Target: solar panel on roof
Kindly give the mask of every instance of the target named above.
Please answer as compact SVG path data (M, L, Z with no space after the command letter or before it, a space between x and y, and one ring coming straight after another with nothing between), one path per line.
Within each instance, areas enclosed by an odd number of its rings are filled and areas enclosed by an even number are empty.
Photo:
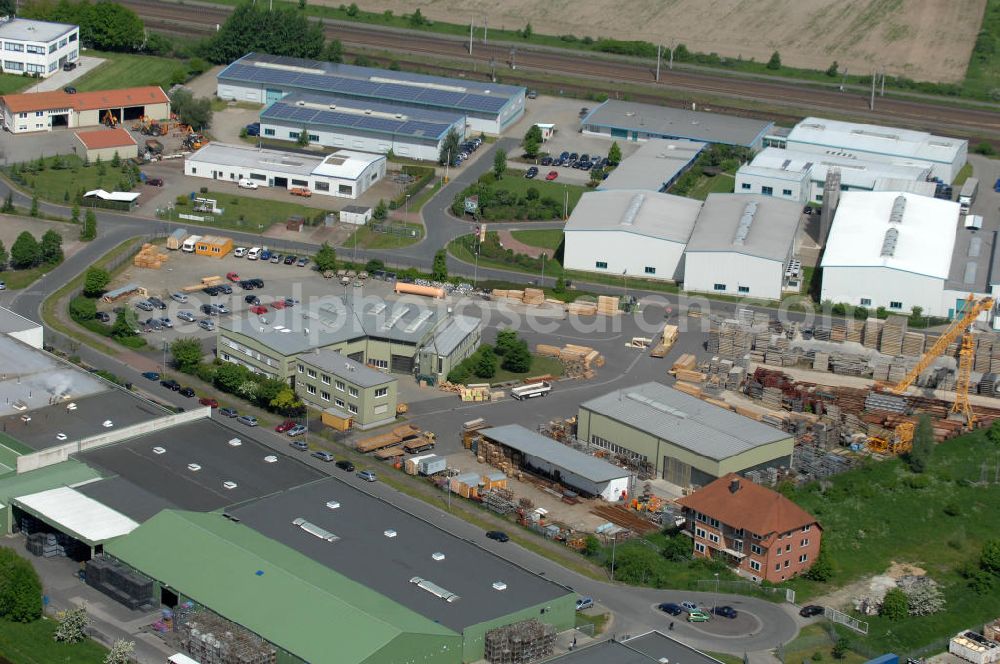
M504 98L476 95L468 95L462 102L462 107L480 111L498 111L508 100Z

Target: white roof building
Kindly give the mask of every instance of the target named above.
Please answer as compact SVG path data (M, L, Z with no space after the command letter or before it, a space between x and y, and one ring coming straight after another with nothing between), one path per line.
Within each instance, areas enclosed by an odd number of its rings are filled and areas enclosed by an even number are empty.
M684 247L690 237L702 205L701 201L658 192L620 189L584 193L564 227L565 237L564 266L568 269L669 280L679 280Z
M968 144L966 140L942 137L919 131L809 117L798 123L788 134L784 141L787 149L828 155L887 162L903 165L930 166L932 175L948 183L953 182L959 171L966 162Z
M106 506L100 502L70 487L60 487L53 489L14 498L14 504L33 515L57 526L64 532L92 546L133 531L139 524L121 513Z
M883 307L893 311L908 311L919 305L926 314L945 316L955 303L948 304L944 291L951 267L959 220L959 204L909 193L891 192L845 192L841 197L831 228L822 262L823 274L822 299L871 308Z
M707 144L695 141L677 140L651 139L640 146L637 150L622 161L598 187L598 190L629 189L647 189L653 191L663 191L670 187L694 162Z

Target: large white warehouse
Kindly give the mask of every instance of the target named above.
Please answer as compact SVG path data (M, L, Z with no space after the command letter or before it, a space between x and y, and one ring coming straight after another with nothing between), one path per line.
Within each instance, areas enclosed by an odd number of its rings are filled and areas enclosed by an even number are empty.
M786 270L792 257L802 211L798 202L779 200L769 196L716 193L708 196L686 248L683 279L685 290L776 300L780 299L785 281Z
M865 124L853 123L810 117L801 121L785 136L774 139L765 136L764 145L779 144L790 150L903 165L926 166L931 168L931 177L937 177L947 183L952 183L967 159L968 141L937 136L925 132Z
M261 186L284 188L308 188L312 193L344 198L357 198L376 182L384 178L386 169L386 156L342 150L323 156L264 149L248 146L212 142L185 158L184 175L227 181L235 185L241 180L251 180Z
M946 316L954 312L956 300L964 297L961 291L950 291L948 285L959 222L960 211L958 203L907 193L888 192L845 192L841 197L831 228L822 262L822 299L869 308L883 307L889 311L908 312L918 305L927 315Z
M756 155L751 163L741 166L736 175L735 192L771 196L804 204L811 201L822 202L825 182L830 168L837 168L841 172L841 191L881 191L902 189L933 196L935 184L928 181L931 171L930 164L894 163L834 155L818 155L813 152L768 147Z
M584 193L565 226L564 265L567 269L668 280L681 279L683 252L702 205L701 201L658 192L635 190L609 190Z
M465 116L458 113L449 113L393 104L383 104L348 99L295 93L273 103L260 114L260 136L296 143L301 132L305 130L309 144L335 148L344 148L385 155L390 151L399 156L422 160L437 161L445 138L451 130L462 136L465 131Z

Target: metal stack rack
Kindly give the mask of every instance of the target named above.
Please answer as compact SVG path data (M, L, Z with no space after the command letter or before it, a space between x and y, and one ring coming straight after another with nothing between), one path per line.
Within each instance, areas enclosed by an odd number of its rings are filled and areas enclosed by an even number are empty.
M152 579L137 572L113 559L105 557L97 557L87 561L85 569L85 580L88 585L108 596L132 610L142 609L147 610L153 607L154 592Z
M485 637L485 659L492 664L527 664L553 654L556 632L553 626L531 619L487 631Z
M248 630L205 609L198 609L186 614L178 627L183 648L202 664L275 664L277 656L275 648L270 644Z
M494 488L480 493L484 505L490 510L502 515L506 515L515 511L517 506L513 499L514 495L510 489Z

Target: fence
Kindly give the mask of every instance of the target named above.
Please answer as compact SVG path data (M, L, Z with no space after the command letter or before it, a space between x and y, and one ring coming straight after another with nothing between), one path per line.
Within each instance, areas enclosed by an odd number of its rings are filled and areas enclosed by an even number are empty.
M849 615L831 607L824 607L824 616L832 622L842 624L851 629L861 634L867 635L869 627L867 622L856 619Z
M738 594L756 596L775 601L785 601L794 604L795 598L795 590L788 588L769 586L763 586L749 580L736 580L704 579L695 581L695 590L702 592L712 592Z

